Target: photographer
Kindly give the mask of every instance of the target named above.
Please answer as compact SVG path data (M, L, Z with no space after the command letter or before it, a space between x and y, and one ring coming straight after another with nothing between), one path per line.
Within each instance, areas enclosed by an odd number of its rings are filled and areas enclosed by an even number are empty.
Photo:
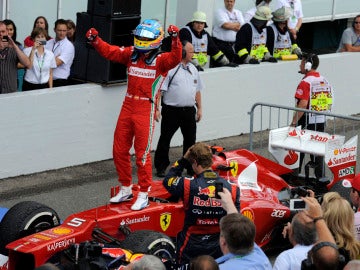
M188 149L183 158L175 162L163 181L164 186L174 197L183 199L185 211L185 218L183 230L177 236L177 251L178 261L181 265L189 263L190 259L205 254L210 255L216 258L222 255L219 245L219 222L221 218L227 214L226 210L231 208L223 208L220 200L215 198L216 192L216 187L218 182L231 193L232 200L238 210L240 206L239 197L239 190L236 185L232 185L224 179L220 177L211 169L212 161L212 154L209 146L203 143L197 143ZM182 177L182 172L188 160L196 174L195 178Z
M18 62L28 68L30 67L30 60L21 50L16 44L11 37L8 36L8 31L4 22L0 21L0 83L0 94L15 92L17 91L17 66Z

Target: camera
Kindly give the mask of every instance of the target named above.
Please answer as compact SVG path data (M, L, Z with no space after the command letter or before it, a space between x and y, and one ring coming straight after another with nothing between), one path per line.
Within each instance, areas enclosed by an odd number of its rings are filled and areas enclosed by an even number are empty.
M307 206L305 201L301 199L291 199L290 202L290 209L291 211L298 210L303 210L307 209Z
M46 40L41 40L39 41L40 45L46 45Z
M8 42L9 41L9 37L7 36L3 36L2 38L2 42Z
M221 199L221 198L218 193L219 192L223 192L223 183L221 182L215 182L215 198L220 199Z

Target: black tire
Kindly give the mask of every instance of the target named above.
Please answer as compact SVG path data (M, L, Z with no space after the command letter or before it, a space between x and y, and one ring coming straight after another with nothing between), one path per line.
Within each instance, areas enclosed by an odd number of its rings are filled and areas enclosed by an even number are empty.
M162 233L150 230L141 230L130 233L121 244L121 248L127 249L133 253L137 253L148 254L154 255L160 258L164 261L175 261L176 257L176 248L172 240L166 235Z
M37 202L31 201L25 201L17 204L10 208L3 218L0 224L0 254L8 255L8 250L4 247L8 244L14 241L31 234L52 228L58 226L60 223L60 219L57 213L52 209L44 205Z

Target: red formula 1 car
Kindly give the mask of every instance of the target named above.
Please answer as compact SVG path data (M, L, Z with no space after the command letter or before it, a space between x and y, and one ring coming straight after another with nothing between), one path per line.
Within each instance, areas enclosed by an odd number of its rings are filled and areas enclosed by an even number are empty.
M162 185L162 181L154 181L149 197L150 206L140 211L130 211L132 201L114 205L106 205L70 215L60 225L60 219L54 210L35 202L23 202L16 205L7 212L0 224L0 251L4 256L0 257L0 269L21 270L33 269L46 262L78 265L91 262L96 265L103 263L107 268L98 269L119 269L125 264L144 253L154 254L162 258L169 266L173 264L175 256L175 246L173 240L182 228L184 213L182 202L173 202L168 193ZM285 180L291 180L292 170L270 160L244 149L230 151L217 151L213 157L213 169L230 182L239 185L241 192L241 213L253 220L256 226L256 242L260 247L267 248L282 230L284 224L290 220L293 214L289 207L290 199L306 195L306 189L289 185ZM212 198L210 196L207 201L211 203ZM334 185L340 187L344 185Z

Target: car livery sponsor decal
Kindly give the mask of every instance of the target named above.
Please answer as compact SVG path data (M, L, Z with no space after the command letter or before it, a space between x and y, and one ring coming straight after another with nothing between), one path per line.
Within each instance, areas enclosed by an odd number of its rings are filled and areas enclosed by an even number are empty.
M54 234L59 235L67 235L73 233L73 230L69 228L61 227L56 227L58 228L54 228L51 230Z
M170 224L171 220L171 213L169 212L165 213L162 213L160 216L160 225L163 231L166 231L168 228Z
M255 216L253 210L249 208L246 208L242 210L241 213L243 215L247 217L248 218L253 221L255 220Z
M343 178L350 178L354 177L356 172L355 167L356 169L357 152L358 148L357 147L358 135L356 135L343 144L339 146L340 145L334 145L330 144L327 149L325 157L326 163L332 172L334 177L333 182L334 183Z
M271 214L271 217L279 218L283 218L285 216L286 212L286 210L276 209L275 208Z
M130 218L122 219L122 220L120 224L120 225L124 226L122 225L130 225L135 223L148 222L150 220L150 216L143 215L142 217Z
M64 249L68 247L72 244L75 244L75 238L69 238L71 239L66 239L47 245L47 251L55 251L59 249Z

